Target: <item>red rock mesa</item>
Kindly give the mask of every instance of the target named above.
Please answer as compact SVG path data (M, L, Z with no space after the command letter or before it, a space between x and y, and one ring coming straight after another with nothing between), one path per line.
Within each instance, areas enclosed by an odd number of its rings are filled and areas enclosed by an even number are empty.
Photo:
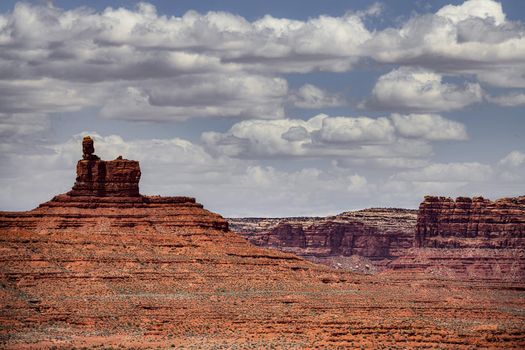
M371 273L385 268L396 269L415 269L440 274L445 274L449 277L525 280L525 197L505 198L493 202L480 197L472 198L459 197L455 201L449 198L426 196L418 211L402 209L370 209L344 213L326 218L290 218L268 219L260 218L228 219L232 228L257 245L294 253L316 262L321 262L333 267Z
M138 162L121 159L104 161L95 156L92 140L86 138L83 144L83 158L77 165L77 179L73 189L28 212L0 212L0 343L2 348L82 348L103 347L146 348L285 348L432 347L451 348L494 347L508 348L525 346L523 282L477 281L448 280L415 271L403 274L385 273L371 276L351 273L308 262L292 254L256 247L238 235L229 231L227 222L219 215L207 211L192 198L145 196L139 194L140 168ZM360 235L357 251L380 255L388 245L389 255L395 255L398 247L383 243L377 250L365 248L367 240ZM320 248L326 251L341 249L336 228L332 245Z

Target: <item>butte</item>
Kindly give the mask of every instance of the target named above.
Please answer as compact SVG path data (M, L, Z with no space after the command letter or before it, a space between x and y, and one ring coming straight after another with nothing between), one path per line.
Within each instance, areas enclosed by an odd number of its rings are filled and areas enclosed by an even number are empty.
M305 261L295 255L254 246L240 236L230 231L224 218L206 210L191 197L144 196L139 193L140 167L138 162L120 158L106 162L94 155L93 140L87 137L83 141L83 159L78 161L76 181L71 191L57 196L33 210L25 212L0 212L0 325L0 345L7 349L120 347L129 348L284 348L288 349L317 348L439 347L452 349L477 347L516 348L525 346L525 303L522 289L486 286L482 283L444 280L416 274L382 274L370 276L335 270Z

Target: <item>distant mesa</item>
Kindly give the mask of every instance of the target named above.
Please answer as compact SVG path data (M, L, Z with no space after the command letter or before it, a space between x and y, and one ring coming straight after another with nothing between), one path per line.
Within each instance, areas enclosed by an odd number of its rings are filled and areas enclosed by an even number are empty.
M435 248L485 248L492 249L521 248L525 247L525 196L510 198L503 198L493 201L480 197L459 197L454 199L447 197L426 196L424 201L420 204L415 239L418 247Z
M320 218L259 218L229 219L230 227L256 245L294 253L315 262L321 262L337 268L348 268L359 271L372 272L371 266L400 270L410 270L431 271L435 269L445 270L457 276L521 281L525 279L525 196L506 198L493 201L480 197L459 197L455 200L447 197L426 196L418 210L394 209L368 209Z

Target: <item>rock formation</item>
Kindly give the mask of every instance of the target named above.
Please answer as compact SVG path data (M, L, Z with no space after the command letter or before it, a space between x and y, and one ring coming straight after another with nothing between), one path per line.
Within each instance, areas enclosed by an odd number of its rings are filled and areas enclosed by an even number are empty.
M449 198L426 196L418 211L399 209L371 209L345 213L325 218L229 219L232 228L257 245L294 253L314 262L320 262L334 267L369 273L386 268L393 270L414 270L443 275L452 278L498 279L518 281L525 279L525 197L505 198L493 202L480 197L470 198L459 197L455 201Z
M93 143L86 141L74 189L51 200L28 212L0 212L0 348L52 348L168 348L177 347L206 349L229 348L337 348L427 347L460 348L484 347L521 348L525 347L523 281L511 283L446 280L413 271L372 276L353 274L308 262L292 254L257 247L229 230L227 222L220 216L206 210L192 198L145 196L139 194L140 169L137 162L120 159L105 162L95 157ZM296 244L325 252L362 249L362 243L350 245L349 234L334 223L332 239L320 245L285 227L279 234L290 244ZM391 226L393 236L398 224L384 216L382 224ZM395 255L399 244L386 244L389 255ZM353 226L373 232L371 223ZM354 234L355 242L363 242L358 234ZM384 254L381 249L371 255Z
M304 218L258 219L254 218L238 219L229 219L232 228L257 245L276 248L306 257L315 257L322 258L332 256L346 256L357 255L374 260L392 259L403 254L403 250L413 246L416 223L417 211L401 209L370 209L352 212L347 212L334 216L323 218Z
M91 138L88 136L83 139L82 147L83 151L83 159L78 161L77 166L77 174L76 181L72 189L67 195L74 196L118 197L139 197L139 182L141 174L139 163L136 161L123 159L120 157L112 161L104 161L94 154L94 144Z
M525 248L525 196L513 198L504 198L493 202L481 197L468 198L464 197L459 197L455 200L445 197L426 196L419 209L415 239L418 247L441 248Z
M82 142L83 160L99 160L100 158L94 154L95 149L94 147L94 143L93 139L89 136L85 136Z

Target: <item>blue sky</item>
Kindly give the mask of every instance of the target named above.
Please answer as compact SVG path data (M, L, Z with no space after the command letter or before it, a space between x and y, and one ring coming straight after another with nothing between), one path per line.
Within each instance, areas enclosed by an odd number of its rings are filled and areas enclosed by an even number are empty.
M192 195L209 208L226 216L275 216L335 214L342 211L376 206L416 207L424 195L482 195L490 198L523 195L525 162L525 2L517 1L472 0L468 1L284 1L27 1L3 1L0 5L0 181L0 210L27 210L72 186L81 135L94 135L96 152L106 160L120 155L141 161L143 194Z

